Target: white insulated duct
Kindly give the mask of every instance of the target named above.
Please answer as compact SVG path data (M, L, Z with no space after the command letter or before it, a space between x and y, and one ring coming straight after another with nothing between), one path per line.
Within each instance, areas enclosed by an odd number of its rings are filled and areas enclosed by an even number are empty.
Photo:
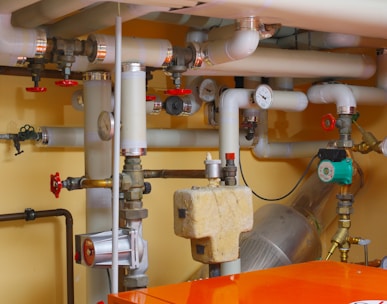
M366 79L372 77L376 70L376 66L374 61L371 57L363 55L345 54L304 50L289 50L266 48L257 48L255 52L247 58L200 69L190 70L185 73L185 75L230 75L251 76L280 77L315 78L316 77L334 77L357 78Z
M101 72L89 72L84 74L84 116L85 114L84 129L85 161L85 174L86 178L98 180L108 178L112 175L112 147L111 142L102 141L98 136L97 122L99 115L102 111L112 111L111 102L111 87L110 74ZM86 190L86 229L88 233L110 230L112 226L111 219L112 210L111 206L112 200L111 190L102 188L90 188ZM97 303L100 301L107 301L107 299L101 299L102 294L105 298L109 291L109 284L105 269L86 268L88 303Z
M117 4L116 2L108 2L95 6L90 7L92 8L85 9L74 15L69 16L53 24L47 26L47 32L50 37L72 38L77 37L110 27L114 24L114 21L118 11ZM123 22L135 19L151 12L167 10L170 8L166 7L157 7L145 5L120 4L119 13L120 11L120 16Z
M236 24L237 28L232 37L226 40L217 40L205 42L201 47L205 58L205 62L209 65L213 65L238 60L250 56L256 49L259 43L259 34L258 30L259 22L256 18L250 17L237 20Z
M0 35L1 39L0 48L0 64L12 66L16 65L18 57L30 57L30 58L42 56L46 50L47 40L45 32L43 30L31 29L23 29L12 27L10 21L11 15L0 15Z
M372 105L385 105L387 102L387 93L383 89L368 87L344 85L345 84L323 84L321 85L316 85L309 88L307 95L310 102L320 104L336 103L338 113L344 112L348 112L347 109L356 108L357 104Z
M308 31L309 32L296 33L292 35L280 38L276 40L276 44L281 48L313 49L324 49L347 48L361 47L378 48L383 48L387 47L387 39L381 39L375 38L363 37L356 35L337 33L322 32Z
M22 8L30 5L38 1L39 0L17 0L19 1L11 0L2 0L0 3L0 14L10 14L15 11Z
M174 13L187 14L220 18L230 18L235 19L247 16L258 16L263 24L268 24L279 23L285 26L327 32L338 32L363 36L387 39L387 20L386 16L387 6L387 2L379 0L346 0L338 1L334 0L320 1L296 0L292 1L284 0L206 0L204 4L199 5L182 9L175 10Z

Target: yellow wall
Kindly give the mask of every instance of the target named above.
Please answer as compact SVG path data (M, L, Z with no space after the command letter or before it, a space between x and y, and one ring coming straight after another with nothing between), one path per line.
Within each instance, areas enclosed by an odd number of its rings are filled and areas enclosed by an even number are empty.
M39 219L33 222L16 222L0 223L1 260L0 291L2 303L65 303L66 295L64 237L64 218L51 219ZM13 145L8 141L0 141L0 160L1 200L0 213L22 212L29 207L38 210L60 208L67 208L74 215L74 234L85 233L85 199L83 190L69 192L64 189L58 200L49 192L49 174L59 171L62 177L84 175L82 150L41 148L30 142L21 143L24 153L15 157ZM173 230L172 199L174 190L195 185L205 185L207 181L195 180L162 180L149 180L152 184L152 193L145 196L144 206L149 209L149 218L144 220L144 236L149 242L149 274L151 286L180 282L190 276L200 266L190 258L190 241L174 236ZM47 93L41 94L25 93L24 88L33 85L29 77L0 76L0 133L16 133L21 126L27 123L36 127L44 125L82 125L82 114L70 108L70 98L74 89L55 87L52 79L44 79L40 85L48 87ZM384 238L386 208L385 199L387 192L385 187L387 160L382 156L374 154L355 156L367 175L366 185L356 198L353 220L352 233L372 240L370 247L370 258L382 257L387 251L387 243ZM260 194L269 197L276 197L282 195L292 188L306 166L308 159L294 160L256 160L249 151L242 151L241 158L246 177L251 187ZM336 138L336 133L327 134L320 129L320 116L326 113L336 111L333 105L324 106L310 105L304 113L293 113L269 112L270 140L285 141ZM150 149L142 160L144 169L202 169L206 151L194 150L157 151ZM147 25L138 21L124 25L125 35L134 35L134 29L144 31L142 37L167 37L172 41L181 41L185 36L174 27L158 24ZM387 115L387 109L379 107L358 107L361 114L360 124L381 139L386 135L384 119ZM193 117L169 117L164 114L157 118L150 118L148 127L168 126L187 127L202 126L203 117L200 113ZM83 266L75 265L75 289L76 303L85 303L85 272ZM325 251L336 226L335 222L322 237ZM351 261L363 260L361 248L352 247ZM265 202L254 199L255 209ZM355 131L355 141L361 140L359 134Z

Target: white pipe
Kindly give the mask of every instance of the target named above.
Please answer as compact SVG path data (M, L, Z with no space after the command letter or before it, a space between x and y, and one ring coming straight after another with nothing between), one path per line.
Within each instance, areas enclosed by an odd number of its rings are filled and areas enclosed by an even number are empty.
M360 86L354 86L350 85L347 87L349 87L352 93L353 94L357 104L370 105L386 105L387 103L387 91L381 88L372 87Z
M117 2L107 2L102 4L83 10L76 14L65 18L53 24L47 26L47 32L51 37L72 38L77 37L110 27L114 24L114 18L116 17L117 9ZM145 15L151 12L167 10L169 9L166 7L159 7L144 5L120 4L120 16L123 22L129 21Z
M318 32L311 31L307 32L297 33L293 35L277 39L277 45L282 48L314 49L324 49L347 48L358 47L381 48L387 47L387 40L375 38L363 37L356 35L338 33Z
M259 158L268 159L272 158L273 159L281 159L298 158L311 157L316 154L319 148L325 147L328 145L328 141L321 141L299 142L275 142L269 143L268 138L268 112L265 110L260 110L259 113L259 124L257 125L257 129L258 143L254 146L252 150L254 155Z
M146 126L146 74L142 65L134 62L123 63L122 82L122 102L121 125L121 154L127 156L138 156L145 155L147 149Z
M84 73L83 89L84 99L84 132L85 154L85 177L92 179L102 179L109 178L112 174L112 147L111 142L102 141L99 137L97 127L97 120L101 111L112 111L111 104L111 82L109 73L93 72ZM86 233L110 230L112 226L111 204L112 200L111 189L91 188L86 190ZM86 273L87 299L88 303L98 303L98 301L107 301L106 297L109 292L109 282L106 274L106 270L102 269L87 268Z
M307 95L310 102L318 104L323 104L336 103L337 113L346 113L348 114L353 113L353 110L356 109L356 101L353 94L351 90L347 85L341 84L326 84L322 85L316 85L309 88L307 92Z
M237 29L232 38L225 40L218 40L205 42L202 46L202 51L205 56L205 60L208 64L213 65L241 59L250 56L256 49L259 42L258 22L256 18L251 17L238 20L237 23Z
M346 0L338 1L334 0L320 1L314 1L296 0L292 1L284 0L206 0L204 4L177 10L173 12L181 14L189 14L222 18L238 18L250 15L259 16L262 23L267 24L279 23L285 26L307 29L326 32L338 32L363 36L366 37L387 38L387 19L385 13L387 10L387 2L379 0Z
M239 109L257 108L257 105L253 103L252 96L255 90L247 89L229 89L221 94L219 104L219 156L224 167L226 163L225 156L226 153L235 153L235 163L237 167L239 163Z
M16 58L19 56L32 58L36 56L42 56L46 50L47 38L44 31L40 30L33 29L33 30L17 28L11 26L11 15L0 15L0 35L1 39L0 48L0 62L9 62L11 58ZM14 66L17 62L16 61L12 63Z
M191 129L187 130L169 129L147 129L147 144L148 148L153 149L195 148L210 149L215 149L219 147L219 134L217 130L213 129ZM41 147L70 147L83 148L84 144L84 132L83 128L67 127L50 127L41 127L44 140L41 141ZM240 131L239 138L240 147L247 148L251 147L252 143L251 141L246 140L244 131Z
M117 122L114 125L113 157L113 179L112 224L112 278L111 293L117 293L119 289L119 267L118 262L119 258L118 247L119 223L119 215L120 171L120 146L121 124ZM122 72L121 74L122 54L122 20L120 16L117 16L115 24L116 25L115 30L116 43L115 48L115 74L116 78L115 87L114 117L121 117L121 80Z
M170 61L172 57L172 45L167 39L152 39L144 38L122 37L122 62L137 62L147 66L158 67L162 67L165 63ZM114 64L115 60L114 53L115 55L115 37L107 35L91 35L90 39L94 40L103 51L103 56L98 55L94 63Z
M300 112L306 109L308 105L308 100L306 96L303 92L295 91L288 91L272 90L272 99L270 103L265 104L265 106L260 105L261 108L266 109L276 110L280 110L288 112Z
M259 75L269 77L296 77L301 78L324 77L340 77L361 78L366 79L372 77L376 70L376 66L374 61L371 57L362 55L333 53L314 51L287 50L267 48L258 48L255 52L247 58L210 67L186 71L185 75L208 75L213 73L215 75Z

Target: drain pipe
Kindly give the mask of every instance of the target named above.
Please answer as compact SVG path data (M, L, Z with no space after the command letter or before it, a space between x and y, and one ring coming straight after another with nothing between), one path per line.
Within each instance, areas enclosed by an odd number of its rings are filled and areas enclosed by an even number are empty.
M74 304L74 281L73 258L73 219L71 214L68 210L64 209L44 210L40 211L36 211L27 207L23 213L0 214L0 222L6 221L23 220L29 221L34 220L37 218L42 218L60 216L64 216L66 225L66 256L67 286L67 304Z

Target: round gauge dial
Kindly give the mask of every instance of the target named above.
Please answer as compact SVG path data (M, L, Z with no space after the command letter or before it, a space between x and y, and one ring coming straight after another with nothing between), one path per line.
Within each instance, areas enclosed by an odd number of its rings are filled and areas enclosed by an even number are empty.
M327 160L322 160L324 161L321 161L318 167L318 175L320 179L324 182L331 182L334 178L335 173L335 169L332 163L333 162L331 162Z
M269 85L263 84L258 86L255 92L254 97L255 102L259 105L260 108L264 109L268 109L270 106L272 102L273 98L273 92Z
M114 132L114 117L112 113L107 111L102 111L99 116L98 119L98 134L101 140L107 141L113 138Z
M215 100L216 93L217 89L217 85L215 81L213 79L207 78L200 83L199 90L199 98L203 100L205 102L211 102Z

